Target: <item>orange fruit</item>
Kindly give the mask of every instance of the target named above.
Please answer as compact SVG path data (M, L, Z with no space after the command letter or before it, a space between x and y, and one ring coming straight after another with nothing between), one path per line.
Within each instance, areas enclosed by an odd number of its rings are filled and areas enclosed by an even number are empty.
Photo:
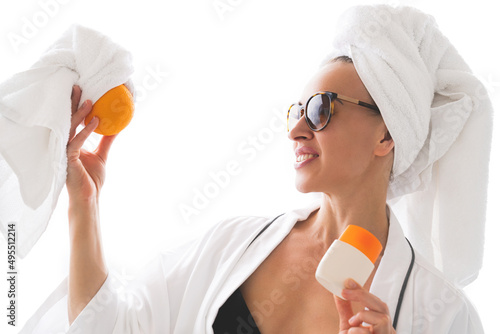
M123 84L113 88L106 93L94 103L92 111L85 117L85 124L86 126L95 115L99 118L99 124L94 131L99 134L108 136L116 134L123 130L130 122L132 118L134 110L133 96Z

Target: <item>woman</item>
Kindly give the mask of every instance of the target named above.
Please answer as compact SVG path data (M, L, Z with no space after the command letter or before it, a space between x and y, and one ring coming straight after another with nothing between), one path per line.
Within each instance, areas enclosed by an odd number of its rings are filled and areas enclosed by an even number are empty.
M74 88L72 98L72 123L68 147L68 170L67 185L70 201L69 211L71 250L68 290L68 308L69 332L124 333L388 333L403 333L480 333L482 329L477 314L465 296L407 242L397 219L386 203L393 176L402 162L396 158L404 144L399 147L386 123L380 99L373 99L351 58L342 55L324 64L306 86L299 102L289 109L289 137L296 155L296 186L302 192L323 192L321 201L272 219L253 217L237 217L219 223L200 239L174 251L162 253L127 291L121 299L106 266L102 252L99 224L99 194L104 182L105 166L109 150L115 137L104 137L93 154L80 148L99 122L94 120L75 136L77 127L91 110L90 100L77 110L81 92L78 87ZM335 297L317 282L314 275L318 264L328 248L349 224L365 227L378 238L383 247L372 274L363 287L348 279L342 294L345 300Z

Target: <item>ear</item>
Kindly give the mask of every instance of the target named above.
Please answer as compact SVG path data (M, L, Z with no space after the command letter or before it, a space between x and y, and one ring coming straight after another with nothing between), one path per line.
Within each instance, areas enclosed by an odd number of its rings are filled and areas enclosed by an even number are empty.
M385 133L383 138L376 145L375 151L375 155L380 156L385 156L391 152L393 150L394 146L394 142L392 138L392 137L387 129L385 129Z

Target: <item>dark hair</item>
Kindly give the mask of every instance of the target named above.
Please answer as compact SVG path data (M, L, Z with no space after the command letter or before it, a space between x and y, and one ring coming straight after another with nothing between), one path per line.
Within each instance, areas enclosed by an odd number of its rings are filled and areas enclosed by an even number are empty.
M345 56L340 56L336 57L329 61L330 62L336 62L338 61L346 63L353 63L353 61L351 57L343 55Z

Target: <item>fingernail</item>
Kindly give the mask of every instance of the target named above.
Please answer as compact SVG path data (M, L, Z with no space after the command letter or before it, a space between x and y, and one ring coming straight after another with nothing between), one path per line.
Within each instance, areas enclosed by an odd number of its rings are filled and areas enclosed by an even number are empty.
M95 123L98 121L98 117L94 116L91 120L90 123L94 124Z
M351 317L348 321L351 325L355 320L356 315L355 315Z
M357 285L355 281L351 279L348 279L346 285L349 289L353 289L357 287Z

